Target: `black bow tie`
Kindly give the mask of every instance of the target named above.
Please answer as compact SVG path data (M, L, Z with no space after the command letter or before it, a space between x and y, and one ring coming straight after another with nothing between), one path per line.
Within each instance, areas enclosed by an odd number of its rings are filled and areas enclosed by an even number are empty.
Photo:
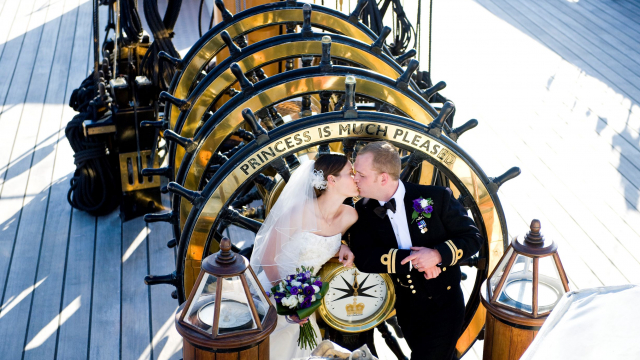
M387 214L387 210L391 210L394 214L396 211L396 207L395 198L392 198L387 202L383 205L375 208L374 210L375 214L379 216L380 218L384 218Z

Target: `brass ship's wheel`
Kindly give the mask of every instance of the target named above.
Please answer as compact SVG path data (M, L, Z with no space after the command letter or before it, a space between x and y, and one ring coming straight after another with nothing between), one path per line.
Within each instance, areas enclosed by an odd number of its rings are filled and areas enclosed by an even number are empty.
M260 29L290 24L302 25L305 19L303 7L311 4L287 0L253 7L234 15L224 8L223 0L216 0L215 4L220 10L223 20L200 38L191 48L182 60L169 58L165 53L163 57L173 64L178 71L170 86L169 94L179 99L185 99L196 86L198 78L209 62L225 48L226 44L220 35L225 30L232 39ZM311 5L312 11L308 12L309 22L311 26L333 33L340 34L368 43L376 39L377 35L359 21L359 16L367 1L361 0L350 15L346 15L338 11L315 4ZM169 121L169 128L173 130L180 111L173 106L167 105L164 112ZM385 46L383 52L389 53Z
M230 66L235 63L247 77L256 80L263 80L267 77L262 70L264 66L283 60L294 58L312 58L311 62L320 62L324 52L329 62L336 61L358 67L374 70L378 73L395 79L404 73L404 69L381 49L382 41L377 40L370 44L342 35L328 35L324 33L297 33L278 36L264 40L252 45L242 48L235 45L226 31L222 31L221 37L230 51L230 56L220 63L203 78L184 100L175 98L168 93L161 94L161 98L173 105L173 111L180 110L172 130L183 137L192 138L207 117L207 111L216 111L228 97L229 88L238 82ZM169 148L169 168L173 169L176 175L185 154L183 149L172 143ZM411 78L408 82L408 87L428 98L429 93L423 93ZM391 30L387 28L386 35Z
M389 105L400 113L424 123L429 123L436 112L418 93L402 90L397 85L398 81L364 69L334 66L328 70L317 67L313 67L294 70L271 77L254 85L241 77L244 90L222 106L203 126L193 139L180 139L169 132L165 132L165 137L181 142L186 154L181 163L175 182L190 190L199 190L204 186L208 169L213 169L220 157L216 154L223 141L242 125L243 119L240 113L243 108L252 108L260 111L279 102L298 96L323 92L339 93L344 92L346 76L354 76L356 83L356 92L358 96ZM182 202L174 197L172 202L173 212L180 220L180 230L191 208L190 204Z
M233 224L258 232L261 222L242 216L229 206L240 193L248 187L259 186L267 190L265 201L273 202L275 196L270 192L276 192L282 186L275 186L273 178L265 182L266 175L278 173L277 177L286 181L294 169L286 165L288 157L304 153L319 146L334 143L351 144L342 148L348 155L352 155L353 147L369 141L386 140L411 155L403 171L403 179L420 180L420 174L412 174L422 161L427 161L444 174L478 226L486 240L480 252L464 265L474 267L464 271L470 274L467 287L472 289L466 308L464 330L458 343L458 354L464 354L473 343L484 324L484 310L480 304L479 287L501 257L506 244L507 232L503 211L497 196L497 189L505 181L517 175L520 171L515 168L495 179L488 178L481 169L459 146L442 132L443 121L452 109L447 106L431 125L426 125L407 118L389 114L365 111L356 111L353 106L346 106L344 111L321 114L303 118L268 131L261 127L252 112L247 109L241 114L251 128L256 138L237 152L231 160L222 165L200 192L188 190L175 183L169 184L169 190L185 199L193 206L185 223L178 251L176 278L179 299L184 299L185 294L189 293L199 272L202 259L209 254L218 250L218 242L225 227Z
M204 35L181 61L162 55L178 69L168 92L161 94L169 129L163 132L169 146L169 167L161 169L144 169L142 175L164 175L175 181L166 186L172 194L172 212L146 215L145 221L171 221L176 239L169 243L178 246L176 272L163 276L147 276L147 283L171 283L177 287L176 296L181 303L190 291L199 272L202 259L219 249L218 244L226 228L233 224L257 233L264 218L300 162L319 153L342 152L350 158L368 141L386 140L397 146L403 154L403 181L450 186L486 237L482 249L470 260L462 264L468 277L463 283L467 294L464 328L457 345L459 357L468 350L484 326L485 313L479 298L480 286L502 255L507 243L507 228L497 193L499 185L520 173L516 167L496 178L488 178L477 164L455 142L460 135L478 124L473 120L455 129L451 128L452 103L448 103L438 112L427 100L445 85L441 83L422 91L411 77L419 65L414 59L404 67L415 51L393 59L383 42L390 31L387 27L379 37L358 21L359 15L367 0L360 0L350 16L321 6L288 1L256 6L234 15L225 10L222 0L215 0L224 20ZM286 24L289 34L270 37L249 45L244 37L255 31ZM265 211L257 216L241 208L247 194L258 194ZM266 77L266 68L287 61L286 71ZM229 56L205 73L207 64L226 51ZM301 66L296 69L292 59L300 59ZM244 142L229 150L240 137ZM290 33L299 24L300 33ZM316 33L319 28L329 33Z

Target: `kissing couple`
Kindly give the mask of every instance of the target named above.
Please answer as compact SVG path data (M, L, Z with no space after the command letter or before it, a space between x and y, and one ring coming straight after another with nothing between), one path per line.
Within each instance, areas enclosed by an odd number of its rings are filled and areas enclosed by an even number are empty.
M401 162L398 150L388 142L381 141L368 144L359 151L353 165L345 155L329 154L302 163L289 180L256 236L254 250L250 262L264 288L269 289L302 266L315 269L315 273L336 254L345 267L355 264L362 273L387 273L393 278L396 294L396 311L399 325L412 352L411 359L438 359L449 360L454 358L456 343L462 329L465 308L463 295L460 287L461 273L458 263L474 255L481 248L482 236L465 209L453 195L449 188L411 184L400 180ZM301 325L310 322L320 341L315 315L303 319L279 315L276 329L270 336L270 359L307 358L313 349L300 349L297 344ZM363 198L353 207L344 204L345 199L359 196Z

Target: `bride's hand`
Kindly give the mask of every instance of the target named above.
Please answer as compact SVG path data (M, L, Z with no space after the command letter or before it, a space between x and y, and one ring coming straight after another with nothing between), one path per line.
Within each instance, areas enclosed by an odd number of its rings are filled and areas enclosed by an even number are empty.
M353 266L354 259L355 257L348 246L343 244L344 245L341 245L338 257L340 262L342 263L344 267L349 267Z
M297 315L293 314L295 315L290 315L289 318L292 322L299 324L301 326L308 322L308 317L306 318L300 319Z

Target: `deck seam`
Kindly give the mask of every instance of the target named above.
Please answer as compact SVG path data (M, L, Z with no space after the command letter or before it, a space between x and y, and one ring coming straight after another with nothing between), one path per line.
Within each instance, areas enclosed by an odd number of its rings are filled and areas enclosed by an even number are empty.
M70 245L70 236L72 228L74 210L73 209L70 213L69 225L67 237L67 244L65 256L64 274L61 286L60 305L59 304L58 314L62 313L63 308L64 304L64 298L66 286L66 278L67 272L69 251ZM54 360L57 360L59 340L61 324L61 319L58 315L58 322L56 332L56 338L54 354Z
M94 237L93 258L92 269L91 292L91 297L89 307L89 314L87 344L87 360L90 360L91 350L91 335L92 329L93 309L94 293L95 275L96 253L97 248L98 226L98 217L94 217L95 220L94 225Z

